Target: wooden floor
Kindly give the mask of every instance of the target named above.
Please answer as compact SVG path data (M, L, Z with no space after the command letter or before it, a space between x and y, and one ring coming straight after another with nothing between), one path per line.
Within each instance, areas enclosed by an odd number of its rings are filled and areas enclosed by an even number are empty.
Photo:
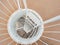
M7 0L0 0L0 35L2 34L6 34L1 36L0 36L0 45L6 45L8 44L11 43L10 45L16 45L16 44L18 45L16 42L12 41L12 40L8 34L5 33L9 33L7 32L7 23L10 16L11 16L12 13L18 9L17 3L16 0L9 0L7 1ZM28 8L32 9L38 12L40 15L45 22L45 20L49 19L58 15L60 15L60 0L27 0L27 5L28 5ZM60 21L54 22L53 23L46 24L44 26L45 27L44 32L41 38L40 38L43 41L49 44L48 45L60 45L60 26L58 25L58 26L50 27L50 28L45 28L52 25L60 24ZM40 41L37 41L38 45L46 45ZM24 8L24 6L22 0L20 1L21 2L21 8ZM45 38L43 36L50 37L50 39ZM51 32L52 30L53 32L56 31L56 33L53 33ZM51 38L54 38L54 40L50 40ZM36 43L33 44L33 45L36 45ZM5 41L4 39L6 39ZM55 39L57 39L57 41ZM3 42L1 42L2 40ZM4 41L3 41L4 40ZM55 40L55 41L54 40Z

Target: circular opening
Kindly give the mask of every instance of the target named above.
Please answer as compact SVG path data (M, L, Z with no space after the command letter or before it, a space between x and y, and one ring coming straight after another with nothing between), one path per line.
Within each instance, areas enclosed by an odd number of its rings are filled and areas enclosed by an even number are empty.
M22 11L18 10L12 14L8 22L8 32L11 38L16 42L20 44L30 44L35 42L40 38L42 34L44 29L43 26L43 21L41 17L40 18L39 14L34 11L30 9L28 9L27 18L26 17L26 10L24 8Z
M38 29L39 27L36 27L35 29L34 26L37 26L37 24L32 23L32 22L30 18L28 18L26 19L24 18L25 16L21 17L20 19L18 19L18 21L16 22L16 29L19 36L21 36L22 38L26 38L27 39L27 38L31 38L34 35L35 36L38 31ZM29 20L31 21L31 23L28 21ZM28 16L27 16L28 17ZM32 23L32 24L31 23ZM33 24L34 24L34 25ZM34 28L34 29L33 28ZM25 31L26 30L26 31Z

